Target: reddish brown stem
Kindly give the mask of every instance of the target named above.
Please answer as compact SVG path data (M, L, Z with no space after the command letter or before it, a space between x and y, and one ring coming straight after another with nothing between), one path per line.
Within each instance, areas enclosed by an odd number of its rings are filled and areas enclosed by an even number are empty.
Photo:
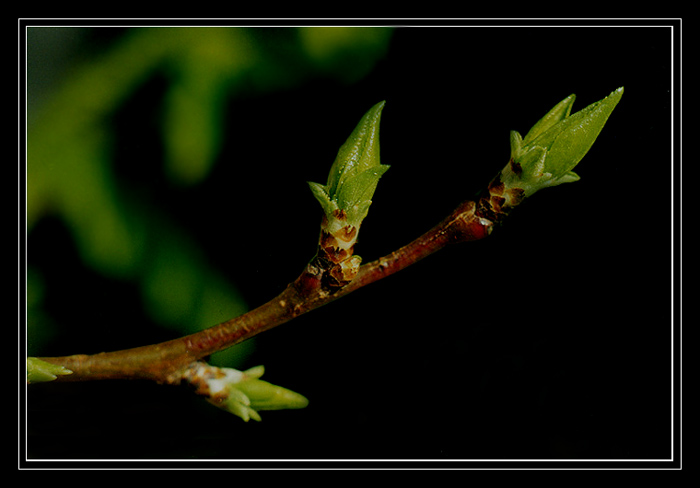
M486 237L492 230L492 222L488 220L475 215L476 203L469 201L461 205L439 224L415 240L386 256L362 266L356 278L341 291L345 294L397 272L415 263L450 244L455 243L475 241Z
M46 361L64 366L74 372L69 375L59 376L56 381L81 381L103 379L146 379L168 384L176 384L181 381L183 373L192 363L218 351L225 349L348 294L355 290L392 274L420 260L452 243L478 240L488 235L492 228L492 222L476 213L476 203L470 201L462 204L442 222L409 244L384 257L361 266L357 276L348 284L340 288L329 288L324 285L323 270L310 263L302 274L278 296L248 313L197 333L162 343L106 353L60 357L42 358Z

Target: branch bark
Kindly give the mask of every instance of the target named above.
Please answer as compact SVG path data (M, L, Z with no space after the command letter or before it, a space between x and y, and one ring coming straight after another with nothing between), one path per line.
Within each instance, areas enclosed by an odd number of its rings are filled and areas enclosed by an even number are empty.
M362 265L354 279L342 287L329 287L323 277L328 271L319 267L317 260L310 262L298 278L291 283L276 297L264 304L240 316L194 334L161 343L117 351L87 355L82 354L60 357L43 357L44 361L63 366L73 372L68 375L60 376L54 381L79 381L117 379L144 379L163 384L179 384L188 368L195 362L216 352L240 343L260 333L287 322L305 313L327 304L356 290L397 272L451 244L479 240L489 235L493 227L495 214L491 213L489 219L482 210L489 197L484 197L477 203L473 201L464 202L440 223L418 238L388 255L369 263Z

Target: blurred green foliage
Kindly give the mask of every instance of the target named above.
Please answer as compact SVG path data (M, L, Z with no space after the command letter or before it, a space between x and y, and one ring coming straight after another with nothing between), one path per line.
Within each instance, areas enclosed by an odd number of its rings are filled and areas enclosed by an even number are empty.
M188 188L206 181L218 159L223 139L236 136L225 132L224 118L227 104L236 99L239 89L252 87L259 92L273 92L316 76L330 76L351 83L368 73L386 51L392 29L378 28L136 28L125 29L100 48L83 50L36 111L28 114L26 212L28 238L44 216L59 217L68 229L84 265L109 278L135 283L140 290L144 306L154 321L181 333L190 333L243 313L247 309L230 276L224 276L205 258L194 237L189 235L153 201L139 197L115 177L114 154L116 147L113 119L119 108L132 100L139 89L158 75L166 80L160 127L163 161L139 160L138 165L155 165L170 185ZM42 270L29 268L27 284L29 348L39 347L49 334L48 319L42 310L43 290ZM31 27L28 36L28 57L42 50L33 40L43 38L36 29L57 29L49 27ZM30 70L27 82L31 85L42 73ZM35 107L30 96L27 105Z

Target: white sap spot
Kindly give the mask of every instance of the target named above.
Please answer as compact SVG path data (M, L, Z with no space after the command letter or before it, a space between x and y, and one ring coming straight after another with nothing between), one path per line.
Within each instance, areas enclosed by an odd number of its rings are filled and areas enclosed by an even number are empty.
M244 378L244 373L240 371L230 368L220 368L220 371L224 373L224 376L219 378L213 378L206 380L209 387L210 395L213 395L226 389L229 385L238 383Z

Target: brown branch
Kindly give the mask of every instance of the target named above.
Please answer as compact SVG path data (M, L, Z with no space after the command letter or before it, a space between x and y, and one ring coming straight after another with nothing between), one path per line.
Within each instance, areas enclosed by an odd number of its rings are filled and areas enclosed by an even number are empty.
M55 381L76 381L113 378L146 379L168 384L180 384L193 363L213 353L232 346L396 272L453 243L474 241L486 237L523 199L542 188L578 180L577 176L571 171L587 152L623 93L621 87L609 97L570 117L572 96L556 105L526 136L524 141L517 132L511 133L511 160L491 182L480 199L463 203L442 222L409 244L378 260L359 266L360 259L352 254L361 218L346 223L346 210L328 211L332 207L326 187L316 184L310 186L324 209L327 219L323 223L318 253L297 279L275 298L248 313L192 335L158 344L108 353L48 358L43 359L71 370L72 374L59 376ZM339 153L343 158L360 146L367 150L361 154L379 171L378 152L373 152L367 134L376 135L382 103L365 116ZM545 158L550 152L555 155L544 172ZM343 171L334 164L329 181L338 176L334 171ZM532 145L534 141L545 142L545 146Z
M349 284L339 288L328 287L322 277L326 271L317 266L318 261L312 261L297 279L275 298L245 314L199 332L162 343L105 353L41 358L46 361L63 366L71 370L72 374L58 377L56 381L79 381L113 379L146 379L165 384L178 384L183 379L183 374L192 363L221 350L232 346L346 295L360 288L392 274L453 243L474 241L487 236L492 229L493 222L481 215L475 202L469 201L462 204L442 222L415 240L386 256L361 266L357 275ZM478 207L483 208L483 197Z

